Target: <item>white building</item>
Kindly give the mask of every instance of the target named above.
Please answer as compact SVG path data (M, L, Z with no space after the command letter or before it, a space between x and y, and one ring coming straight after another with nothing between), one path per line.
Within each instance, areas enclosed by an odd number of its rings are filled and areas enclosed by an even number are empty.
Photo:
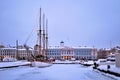
M66 47L56 47L58 48L55 47L53 48L49 48L47 54L47 56L48 58L61 59L71 60L72 58L79 59L94 59L92 60L97 59L97 49L95 48L81 47L76 48Z
M78 48L73 47L75 48L63 46L61 47L54 47L54 48L52 47L48 48L46 55L48 58L59 59L59 60L63 59L66 60L70 60L74 58L75 59L86 59L84 60L93 59L91 60L97 59L97 49L92 47L76 47ZM5 57L11 57L16 58L18 56L20 60L21 59L29 59L31 58L31 54L35 55L38 54L38 50L35 50L31 49L27 50L24 48L19 48L18 50L18 54L17 53L17 49L15 48L0 48L0 60L1 60Z
M28 59L31 55L32 54L34 53L34 50L31 49L27 50L23 48L24 49L18 49L18 55L17 54L17 49L15 48L0 48L0 61L5 57L9 57L16 58L18 56L18 58L21 59Z

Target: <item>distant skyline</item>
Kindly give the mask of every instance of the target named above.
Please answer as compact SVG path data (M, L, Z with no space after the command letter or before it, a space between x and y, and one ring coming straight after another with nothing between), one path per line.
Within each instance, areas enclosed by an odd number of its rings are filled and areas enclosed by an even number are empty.
M82 46L86 46L90 47L94 46L98 48L108 48L116 46L120 46L120 35L119 37L120 31L120 0L0 0L0 44L11 45L15 45L16 40L19 40L19 44L24 44L27 38L30 34L34 27L34 31L30 39L27 43L27 45L29 45L32 47L36 44L37 40L37 31L39 27L39 12L40 6L42 9L42 13L45 13L45 15L48 20L48 24L49 42L49 46L59 46L60 42L64 40L65 46L75 47Z

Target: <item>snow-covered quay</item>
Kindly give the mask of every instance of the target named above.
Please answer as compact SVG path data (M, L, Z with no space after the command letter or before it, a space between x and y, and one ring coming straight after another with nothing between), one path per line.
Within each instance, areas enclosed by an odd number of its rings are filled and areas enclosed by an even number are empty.
M27 61L15 61L13 62L0 62L0 68L6 68L15 67L27 65L30 65L31 63Z
M49 67L43 68L34 67L24 66L14 68L0 69L0 80L120 80L120 78L117 78L117 79L104 75L100 72L93 70L92 67L85 67L79 64L55 64Z

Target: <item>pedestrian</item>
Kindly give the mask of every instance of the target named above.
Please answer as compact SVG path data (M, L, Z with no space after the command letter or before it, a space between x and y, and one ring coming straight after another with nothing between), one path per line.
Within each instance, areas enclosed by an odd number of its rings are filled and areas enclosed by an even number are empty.
M95 61L94 63L94 65L93 69L97 69L97 65Z

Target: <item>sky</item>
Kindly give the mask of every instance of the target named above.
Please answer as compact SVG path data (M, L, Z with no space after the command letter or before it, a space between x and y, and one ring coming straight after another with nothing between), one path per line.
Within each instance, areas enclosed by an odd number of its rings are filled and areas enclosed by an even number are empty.
M64 41L64 45L67 46L74 47L83 46L87 46L91 47L93 46L97 48L108 48L116 46L120 46L120 35L119 37L120 31L120 0L0 0L0 44L9 45L15 45L16 40L19 40L19 44L26 44L32 47L36 44L38 40L37 36L37 32L39 28L39 12L40 6L42 9L42 14L45 13L45 16L48 20L48 26L49 42L49 46L59 46L61 41ZM27 40L27 44L26 41L26 39Z

